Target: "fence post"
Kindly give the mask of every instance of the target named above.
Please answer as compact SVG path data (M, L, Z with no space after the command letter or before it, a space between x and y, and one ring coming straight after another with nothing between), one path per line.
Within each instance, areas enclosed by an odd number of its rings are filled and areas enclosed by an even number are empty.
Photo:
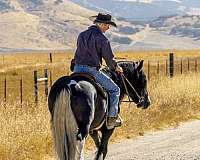
M37 106L38 103L38 84L41 83L44 85L45 89L44 90L46 98L47 100L48 94L48 69L44 69L44 77L42 78L38 78L37 73L37 71L34 71L34 88L35 92L34 90L35 96L35 102Z
M181 75L183 72L183 61L181 57Z
M50 77L50 88L52 85L52 72L51 70L49 74L51 75L49 75Z
M157 62L157 74L159 74L159 69L160 71L159 67L160 69L159 59Z
M21 76L20 83L20 98L21 106L22 108L23 98L23 89L22 78Z
M6 104L7 100L7 79L5 75L4 86L4 101Z
M36 105L38 102L38 90L37 77L37 71L34 71L34 89L35 101Z
M188 57L188 71L190 71L190 61Z
M175 54L171 53L169 55L169 61L170 61L169 65L169 69L170 77L172 78L174 75L174 55Z
M45 92L46 98L47 100L48 94L48 69L44 69L44 77L46 78L45 81Z
M168 74L168 60L166 58L166 67L165 65L166 69L166 77Z
M50 53L49 56L50 63L52 63L52 53Z
M196 58L195 61L195 72L198 72L198 70L197 67L198 69L197 65L198 63Z

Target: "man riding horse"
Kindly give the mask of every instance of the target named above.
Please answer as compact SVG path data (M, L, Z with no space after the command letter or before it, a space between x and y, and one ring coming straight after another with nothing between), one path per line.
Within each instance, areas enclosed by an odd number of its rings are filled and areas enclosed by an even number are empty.
M83 153L85 141L89 133L95 143L97 150L95 157L95 160L104 160L107 154L108 148L108 142L116 127L121 126L122 122L121 118L118 116L119 110L119 104L126 94L139 108L146 109L151 103L148 95L147 86L147 81L146 76L143 70L143 60L138 62L128 61L122 61L116 62L108 40L103 34L108 30L110 25L117 27L110 16L112 15L99 13L97 16L89 17L96 24L91 26L87 30L81 33L78 38L77 47L74 59L75 59L75 66L70 68L76 72L71 75L61 77L52 85L48 98L48 105L51 115L52 133L57 155L60 160L83 160L84 155ZM109 108L107 105L107 96L98 85L96 82L103 86L108 91L109 97ZM104 59L109 68L100 69L102 63L102 59Z
M77 47L74 58L75 64L73 72L76 73L85 72L90 74L95 77L96 82L105 88L109 95L109 108L107 122L107 126L109 130L115 127L121 126L122 120L118 114L119 110L119 104L120 88L115 84L113 80L100 70L102 63L102 58L104 59L107 65L111 70L115 70L119 74L123 73L122 68L118 65L114 58L114 55L111 48L109 40L105 36L104 34L109 28L111 26L117 27L116 23L112 19L111 15L107 14L100 13L96 16L93 16L89 18L91 20L95 23L86 30L79 34L77 42Z

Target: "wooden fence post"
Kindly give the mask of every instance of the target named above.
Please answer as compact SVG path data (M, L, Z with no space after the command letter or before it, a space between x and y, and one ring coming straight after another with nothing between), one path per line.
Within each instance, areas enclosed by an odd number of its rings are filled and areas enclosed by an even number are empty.
M181 57L181 74L183 74L183 61Z
M198 63L196 58L195 61L195 72L198 72L198 66L197 68Z
M49 74L50 82L50 88L52 85L52 71L49 72L50 76Z
M52 53L50 53L49 56L50 63L52 63Z
M38 100L38 90L37 77L37 71L34 71L34 88L35 102L37 106Z
M190 59L188 57L188 73L190 70Z
M35 96L35 102L37 106L38 103L38 84L41 83L43 84L45 88L44 91L46 99L47 99L48 95L48 69L44 69L44 77L42 78L38 78L37 73L37 71L34 71L34 88L35 92L34 90Z
M166 69L166 77L168 74L168 60L166 58L166 67L165 65Z
M174 75L174 55L175 54L171 53L169 55L169 61L170 61L169 65L169 69L170 77L172 78Z
M5 75L4 86L4 101L6 104L7 100L7 79Z
M157 62L157 74L159 74L160 67L159 60Z
M21 76L20 83L20 98L21 106L22 108L23 98L23 87L22 78Z

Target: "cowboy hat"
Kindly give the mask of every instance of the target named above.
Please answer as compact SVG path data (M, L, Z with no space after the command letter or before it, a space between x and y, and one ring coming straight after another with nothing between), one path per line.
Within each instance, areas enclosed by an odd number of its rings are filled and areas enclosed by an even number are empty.
M98 13L98 15L89 17L89 19L95 23L96 22L102 23L109 24L115 27L117 27L117 26L113 19L112 20L112 16L110 14L102 13Z

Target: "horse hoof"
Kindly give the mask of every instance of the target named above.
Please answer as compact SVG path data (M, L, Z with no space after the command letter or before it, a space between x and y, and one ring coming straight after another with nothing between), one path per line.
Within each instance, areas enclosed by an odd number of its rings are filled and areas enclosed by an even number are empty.
M99 154L101 155L98 154L95 158L94 160L103 160L103 153Z
M77 135L77 139L78 141L82 141L83 139L81 134L80 133Z

